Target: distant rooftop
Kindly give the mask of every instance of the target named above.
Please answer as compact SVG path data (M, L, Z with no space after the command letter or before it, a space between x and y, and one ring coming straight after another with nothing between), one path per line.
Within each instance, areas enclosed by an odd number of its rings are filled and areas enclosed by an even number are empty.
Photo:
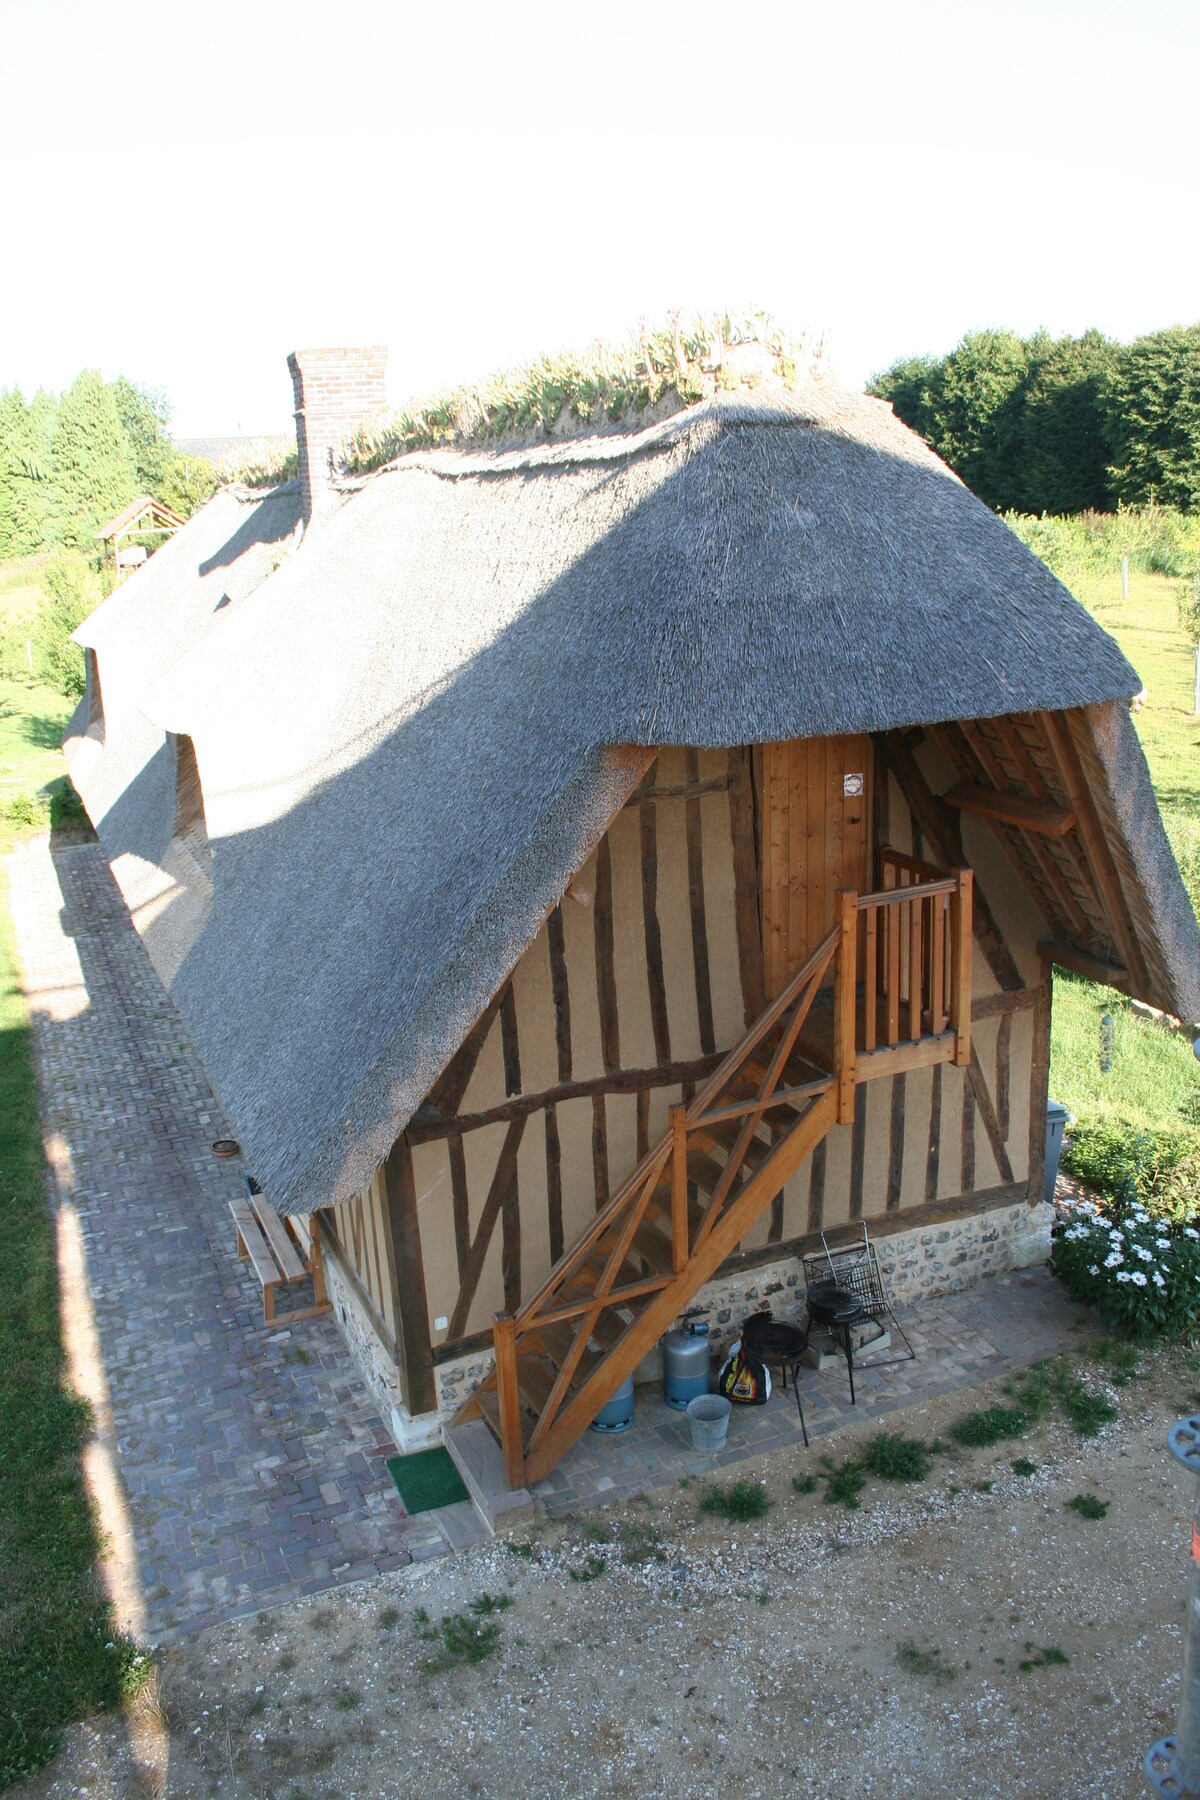
M217 463L237 454L249 445L284 448L292 442L292 434L241 433L222 436L200 437L178 440L177 447L181 452Z

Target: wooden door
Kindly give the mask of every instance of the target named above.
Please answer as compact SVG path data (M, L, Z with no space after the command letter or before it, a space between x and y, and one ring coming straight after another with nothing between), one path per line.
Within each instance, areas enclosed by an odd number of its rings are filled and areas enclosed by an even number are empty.
M871 868L871 746L869 737L856 735L777 742L762 746L760 792L763 935L766 997L773 998L833 927L836 891L846 886L860 892L869 889Z

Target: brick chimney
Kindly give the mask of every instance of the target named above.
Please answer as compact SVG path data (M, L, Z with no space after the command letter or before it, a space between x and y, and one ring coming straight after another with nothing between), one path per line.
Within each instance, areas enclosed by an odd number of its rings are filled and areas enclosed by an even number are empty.
M298 457L306 526L322 516L337 502L333 481L342 442L355 426L385 405L384 377L387 355L386 347L364 348L322 348L294 351L287 359L293 385Z

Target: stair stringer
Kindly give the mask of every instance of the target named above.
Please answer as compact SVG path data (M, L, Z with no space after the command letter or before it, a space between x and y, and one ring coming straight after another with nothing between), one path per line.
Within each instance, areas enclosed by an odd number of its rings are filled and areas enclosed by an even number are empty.
M714 1275L772 1200L837 1121L837 1092L833 1081L773 1149L737 1193L680 1273L644 1306L600 1364L558 1414L543 1437L535 1426L524 1460L525 1483L536 1482L548 1474L693 1297Z

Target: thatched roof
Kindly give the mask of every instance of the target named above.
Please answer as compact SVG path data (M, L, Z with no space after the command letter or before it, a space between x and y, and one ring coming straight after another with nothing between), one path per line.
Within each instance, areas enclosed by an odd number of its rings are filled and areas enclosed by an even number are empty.
M264 581L294 520L294 498L220 495L84 626L79 637L98 652L107 734L104 752L73 750L76 780L259 1180L280 1207L321 1206L361 1189L637 779L640 764L612 746L716 746L1128 700L1141 683L1114 643L1009 531L880 402L819 382L721 395L648 428L507 451L416 453L349 487L342 506ZM199 906L179 900L161 874L174 811L173 763L162 733L186 733L195 744L212 847L212 894Z

